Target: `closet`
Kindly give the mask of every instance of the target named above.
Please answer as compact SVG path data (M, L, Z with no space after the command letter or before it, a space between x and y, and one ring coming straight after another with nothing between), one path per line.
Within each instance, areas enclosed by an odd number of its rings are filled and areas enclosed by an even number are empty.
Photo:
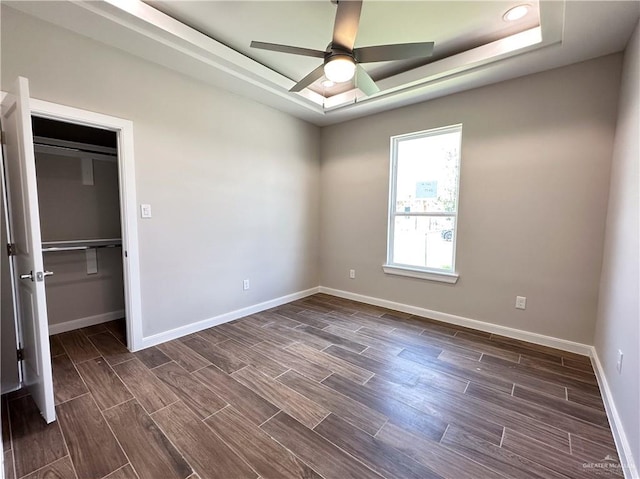
M44 267L45 271L54 274L45 281L49 332L55 334L100 323L124 318L124 295L117 145L117 137L115 132L36 117L32 117L38 198Z
M28 78L18 77L0 98L0 125L2 129L0 157L0 234L5 252L0 263L1 383L1 392L5 393L21 387L28 389L45 422L50 423L56 420L51 353L59 352L61 343L67 353L88 350L94 333L105 341L96 347L138 350L142 347L139 261L138 256L136 189L132 121L30 97ZM63 334L50 343L49 335Z

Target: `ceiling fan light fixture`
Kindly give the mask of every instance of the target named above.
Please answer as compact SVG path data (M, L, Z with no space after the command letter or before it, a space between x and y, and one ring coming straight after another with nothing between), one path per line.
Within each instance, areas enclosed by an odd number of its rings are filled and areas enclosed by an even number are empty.
M522 4L514 7L510 9L503 15L503 19L508 22L513 21L519 20L527 15L530 9L530 5L526 4Z
M340 83L348 81L354 77L356 65L353 59L348 55L335 55L327 60L324 66L324 72L327 79L335 83Z

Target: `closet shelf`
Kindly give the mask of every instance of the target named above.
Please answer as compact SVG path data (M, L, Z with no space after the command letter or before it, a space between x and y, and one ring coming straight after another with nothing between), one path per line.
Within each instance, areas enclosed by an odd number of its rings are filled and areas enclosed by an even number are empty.
M54 241L42 242L42 252L48 252L67 251L86 250L96 248L110 248L122 246L122 240L119 238L111 238L109 239L94 239L80 240Z

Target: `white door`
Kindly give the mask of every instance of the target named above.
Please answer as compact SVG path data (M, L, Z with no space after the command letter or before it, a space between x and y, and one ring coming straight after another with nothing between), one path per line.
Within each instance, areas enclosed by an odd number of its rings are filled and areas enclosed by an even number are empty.
M13 258L15 268L16 280L18 318L21 334L23 352L23 382L28 389L47 423L55 421L55 413L44 280L45 276L43 265L35 164L28 82L26 78L19 77L2 103L1 114L5 143L4 153L8 194L11 241L16 245L16 254Z

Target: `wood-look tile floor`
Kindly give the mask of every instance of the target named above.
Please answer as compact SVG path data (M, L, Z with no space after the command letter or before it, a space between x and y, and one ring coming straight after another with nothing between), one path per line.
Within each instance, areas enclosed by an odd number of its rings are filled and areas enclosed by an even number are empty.
M320 294L132 354L125 349L122 323L113 322L51 337L57 422L45 426L30 396L20 391L1 398L6 478L99 478L180 479L187 478L252 479L323 478L327 479L482 478L583 478L622 475L597 383L589 358L325 295Z

